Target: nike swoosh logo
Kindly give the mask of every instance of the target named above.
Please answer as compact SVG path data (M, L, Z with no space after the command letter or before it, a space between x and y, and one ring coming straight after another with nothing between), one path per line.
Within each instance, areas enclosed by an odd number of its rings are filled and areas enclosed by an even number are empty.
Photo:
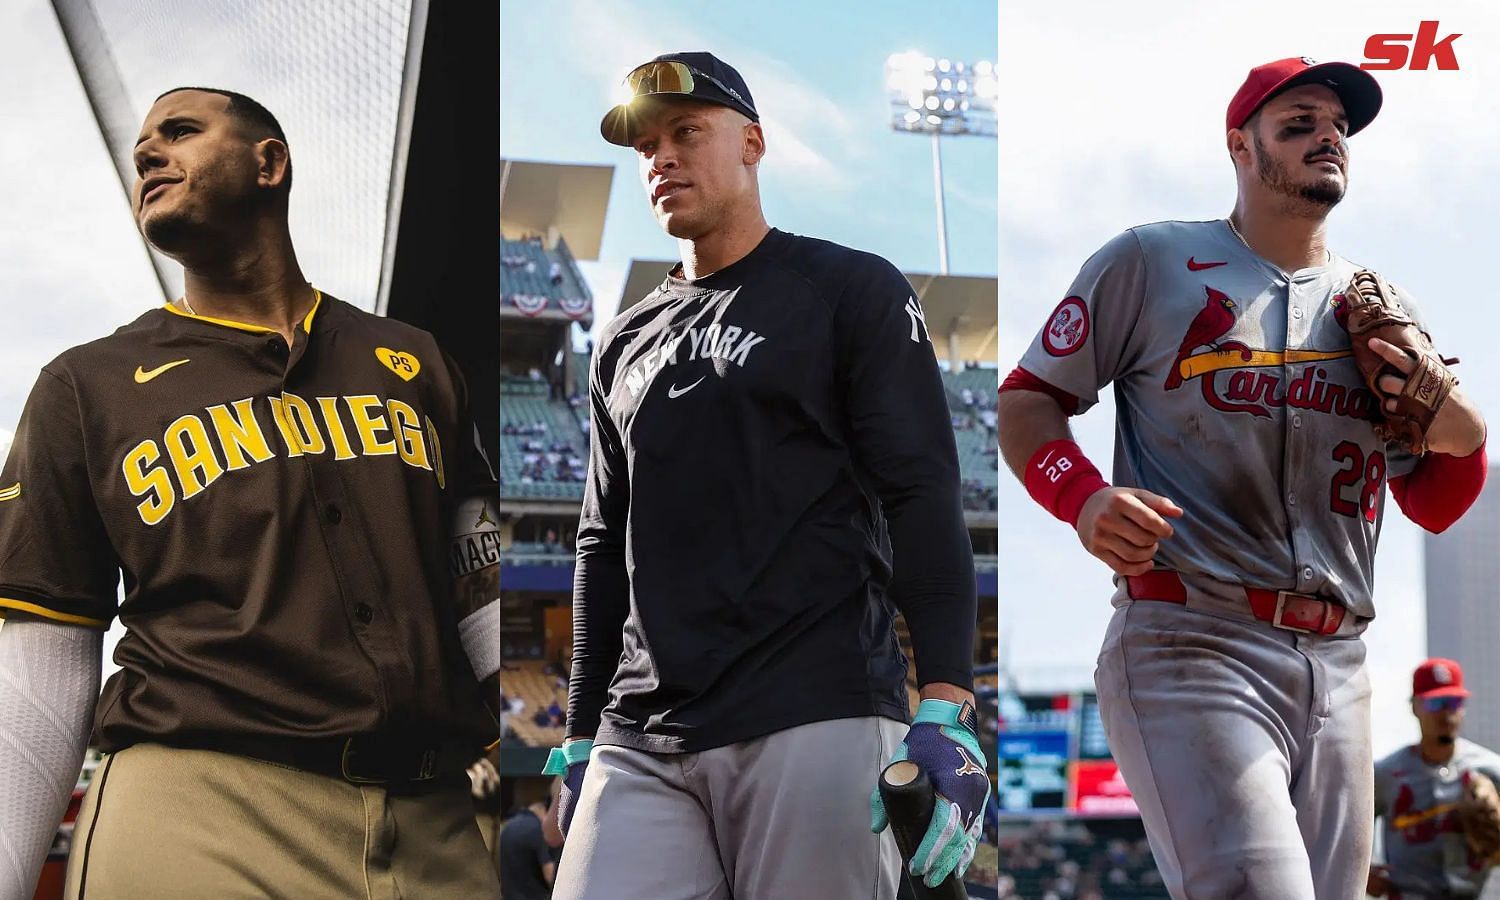
M1037 466L1038 469L1044 469L1051 457L1055 451L1050 451L1047 455Z
M3 502L16 499L21 496L21 483L18 482L11 487L0 490L0 502Z
M158 376L171 369L188 363L190 359L180 359L182 360L172 361L147 371L138 366L134 373L134 379L137 384L144 384L152 380Z
M1199 263L1191 256L1186 262L1187 268L1191 271L1195 272L1226 265L1228 261Z
M675 384L669 387L668 393L669 399L674 399L683 395L689 392L704 380L707 376L703 376L685 388L678 389Z

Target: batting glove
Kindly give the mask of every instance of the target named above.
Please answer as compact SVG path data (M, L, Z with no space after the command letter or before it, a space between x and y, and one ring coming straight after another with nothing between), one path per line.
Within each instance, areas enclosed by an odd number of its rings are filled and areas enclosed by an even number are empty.
M558 799L558 824L565 836L569 829L586 770L593 743L592 739L573 739L565 742L562 747L552 747L542 773L546 775L564 776Z
M977 715L971 703L960 704L939 700L922 700L909 733L890 761L911 760L926 773L934 789L934 809L931 821L909 866L910 875L921 878L928 887L936 887L951 873L964 874L973 859L983 828L983 815L991 788L977 734ZM890 823L878 787L871 795L871 832L880 833Z

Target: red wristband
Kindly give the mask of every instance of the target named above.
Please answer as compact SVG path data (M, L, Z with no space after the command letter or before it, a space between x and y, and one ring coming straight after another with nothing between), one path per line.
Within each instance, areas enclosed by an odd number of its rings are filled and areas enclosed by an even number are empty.
M1056 440L1043 445L1032 457L1027 465L1024 482L1030 496L1055 517L1075 527L1083 505L1093 494L1110 486L1093 463L1089 461L1075 442L1067 440Z

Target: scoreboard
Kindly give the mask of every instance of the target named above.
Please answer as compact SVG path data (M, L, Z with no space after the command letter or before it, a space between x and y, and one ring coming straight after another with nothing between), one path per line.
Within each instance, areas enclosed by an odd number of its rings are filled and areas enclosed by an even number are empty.
M1097 698L1093 693L1028 694L1002 693L999 699L998 772L997 798L1002 815L1031 816L1042 813L1125 817L1139 814L1112 757L1099 714Z

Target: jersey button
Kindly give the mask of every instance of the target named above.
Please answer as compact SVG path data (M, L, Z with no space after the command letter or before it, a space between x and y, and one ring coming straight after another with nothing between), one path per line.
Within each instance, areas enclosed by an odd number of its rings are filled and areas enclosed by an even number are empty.
M338 506L334 504L328 504L325 509L325 518L331 524L338 525L342 519L342 513Z
M1313 576L1313 571L1311 567L1304 567L1302 572L1302 576L1303 580L1311 580Z
M368 604L361 602L356 605L355 610L356 617L360 623L368 625L373 619L373 609Z
M1287 497L1287 501L1288 505L1296 506L1296 497L1295 493L1288 493Z
M1302 424L1302 421L1299 414L1292 417L1292 424L1294 428L1300 428Z
M1294 307L1292 310L1292 314L1293 318L1297 319L1301 319L1303 315L1303 312L1301 308Z
M274 337L267 340L266 345L269 351L274 355L284 355L287 351L287 347L284 341L278 337Z

